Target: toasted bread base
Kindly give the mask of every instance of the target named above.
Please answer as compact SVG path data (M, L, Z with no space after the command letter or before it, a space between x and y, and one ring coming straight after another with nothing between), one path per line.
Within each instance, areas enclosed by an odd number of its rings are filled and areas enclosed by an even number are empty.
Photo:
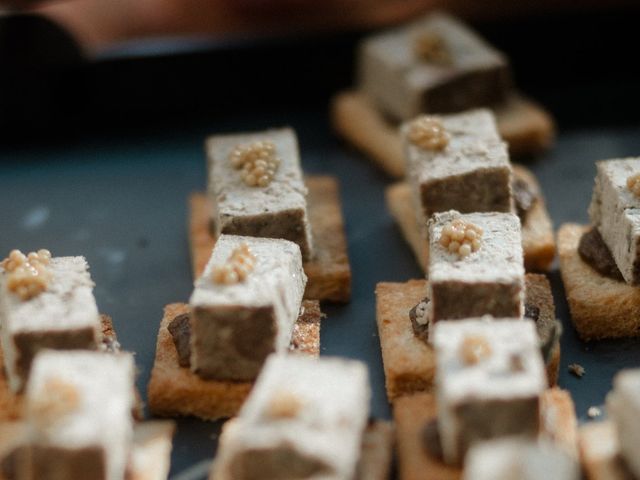
M402 143L396 126L386 119L363 93L355 91L346 91L336 95L332 101L331 110L332 123L336 132L368 156L383 170L392 177L403 178L405 171ZM510 154L514 156L534 154L546 150L552 145L555 135L555 126L550 114L537 104L515 93L504 105L494 110L500 135L508 143Z
M427 280L410 280L405 283L378 283L376 290L376 317L381 346L387 396L391 403L399 397L432 390L435 371L435 355L432 348L414 335L409 315L410 310L426 296ZM544 275L526 274L526 294L528 300L542 306L540 314L555 317L555 308L548 281ZM560 359L560 348L559 343L554 349L550 360L547 365L548 384L553 385L557 382Z
M7 457L13 453L15 449L23 445L27 442L28 434L26 425L23 421L11 420L4 418L0 422L0 465L3 465L0 469L0 480L8 480L5 475L7 463Z
M304 179L308 190L308 215L311 226L314 246L313 258L302 265L309 280L304 294L306 299L345 303L351 299L351 272L347 250L347 244L341 207L338 182L336 178L329 176L309 176ZM201 275L211 255L215 242L210 230L211 214L211 207L208 197L205 193L192 193L189 200L190 213L189 232L193 273L195 279Z
M640 288L633 287L624 282L611 279L600 274L582 260L577 250L581 236L589 227L576 224L563 224L558 232L558 249L561 273L573 323L580 338L584 340L640 336Z
M4 365L4 358L1 345L0 348L0 422L11 421L21 419L23 415L23 395L13 393L9 388ZM114 329L111 317L107 315L101 314L101 326L103 336L111 336L114 340L118 340ZM142 418L142 403L137 390L136 391L137 405L134 413L136 418Z
M158 334L155 359L148 388L148 402L150 411L155 415L167 417L180 416L194 416L207 420L232 417L237 413L253 386L253 382L241 382L210 380L203 380L188 368L179 366L177 353L172 337L167 328L170 321L178 315L189 312L189 305L180 303L166 305ZM319 356L321 314L318 301L305 300L302 305L303 312L298 319L294 329L290 350L314 356Z
M423 447L423 442L421 436L424 425L437 417L435 395L428 393L420 393L397 399L394 403L394 416L397 433L397 447L399 476L399 480L458 480L462 478L464 472L461 468L447 465L427 452ZM565 449L570 455L575 455L576 449L576 422L574 404L568 392L553 387L544 393L541 404L541 421L542 433L551 437L560 447Z
M527 271L549 271L555 255L555 243L552 223L544 201L540 194L539 199L527 214L526 220L522 227L522 242L525 267ZM387 206L400 228L405 239L412 249L419 264L425 271L428 261L428 245L419 228L412 199L411 188L406 182L399 182L387 187L385 194ZM534 192L540 193L540 188L534 175L525 167L513 165L514 176L527 182Z
M634 480L623 459L622 459L615 426L612 421L601 421L588 423L580 427L578 435L578 443L580 459L585 476L588 480Z

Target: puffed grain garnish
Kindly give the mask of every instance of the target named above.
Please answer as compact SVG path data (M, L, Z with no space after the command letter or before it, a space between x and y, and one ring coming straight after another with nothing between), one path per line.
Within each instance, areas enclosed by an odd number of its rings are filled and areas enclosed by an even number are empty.
M249 144L236 146L231 152L229 157L231 164L235 169L240 170L241 177L245 184L251 187L265 187L269 185L273 179L281 161L277 154L276 147L274 143L270 141L257 141Z
M486 338L482 335L466 335L460 345L459 354L464 364L469 366L474 365L486 359L491 356L492 352L490 345Z
M233 251L227 260L224 265L215 266L212 271L212 278L215 283L229 285L238 283L244 281L253 270L255 266L255 257L250 250L248 245L243 243Z
M445 149L449 142L449 136L440 120L434 117L425 115L419 117L411 122L409 126L408 138L415 145L425 150L431 150L436 151Z
M42 249L25 255L19 250L15 249L10 252L9 256L2 261L0 265L7 274L7 289L11 292L16 294L23 300L28 300L38 295L47 289L52 276L48 267L51 259L51 254L48 250Z
M640 197L640 173L638 173L628 177L626 181L627 188L637 197Z
M279 391L274 394L269 403L266 412L269 417L273 419L286 419L295 418L303 407L303 403L299 397L293 393L288 391Z
M48 426L60 420L77 409L80 403L80 396L75 386L62 380L55 378L47 380L40 395L33 402L30 413L35 422L44 427Z
M466 257L480 249L483 232L482 228L471 223L460 219L456 219L443 227L441 232L439 241L442 246L446 248L449 252L458 254L462 258Z
M443 65L451 64L451 56L445 42L441 36L434 32L428 32L424 31L415 34L413 46L414 52L419 59L423 61Z

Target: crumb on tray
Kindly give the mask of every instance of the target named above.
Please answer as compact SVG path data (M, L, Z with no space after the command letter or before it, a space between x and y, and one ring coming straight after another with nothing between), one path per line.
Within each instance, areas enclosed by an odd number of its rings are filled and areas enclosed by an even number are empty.
M595 406L590 406L592 407L589 407L587 412L587 416L592 419L598 417L602 414L602 412L600 408Z
M583 377L586 372L585 368L581 365L577 363L573 363L568 366L568 368L569 372L579 378Z

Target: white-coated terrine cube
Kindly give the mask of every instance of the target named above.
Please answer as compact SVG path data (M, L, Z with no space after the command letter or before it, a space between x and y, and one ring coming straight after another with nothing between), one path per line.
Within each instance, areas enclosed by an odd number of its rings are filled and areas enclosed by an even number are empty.
M225 429L222 435L211 478L218 480L246 480L258 478L321 478L325 480L347 480L354 477L360 453L363 432L368 419L370 390L366 366L362 362L328 357L313 358L296 355L271 356L240 413Z
M614 379L612 392L607 396L607 407L609 414L616 426L621 453L626 464L635 477L640 477L640 369L624 370L616 375Z
M359 47L358 67L360 88L375 104L379 109L394 119L405 120L424 112L435 113L446 113L495 104L503 101L510 90L511 80L507 58L459 20L443 12L433 12L407 25L372 35L364 40ZM437 41L437 52L444 58L431 59L428 53ZM419 48L424 39L427 43L426 48Z
M133 355L83 351L59 351L47 350L38 354L34 361L31 375L26 390L26 416L30 440L30 462L34 477L42 480L66 478L90 478L98 480L120 480L124 477L133 437L134 377Z
M307 279L302 267L302 260L299 246L288 240L222 235L217 241L210 259L202 275L195 283L195 287L190 299L191 315L191 369L202 377L223 380L255 380L268 355L274 352L284 353L289 346L295 323L299 315ZM213 278L214 270L226 264L234 251L244 246L248 248L255 260L253 267L244 280L232 284L219 283Z
M579 467L575 459L552 443L546 440L524 440L516 438L505 438L481 442L475 445L470 449L465 458L463 480L554 480L577 480L581 479Z
M627 283L634 285L640 284L640 199L627 185L627 181L632 177L640 174L640 157L596 162L597 172L589 213L591 221L597 228L610 251L622 275Z
M289 128L282 128L250 133L214 135L207 139L206 144L209 171L208 190L213 206L212 221L215 235L225 234L286 239L298 243L305 261L312 257L313 248L311 228L308 220L307 205L307 192L300 164L298 142L294 131ZM265 186L250 186L243 180L240 169L235 168L230 158L235 148L251 146L256 142L270 142L275 149L274 155L278 158L279 164L271 181Z
M5 369L11 390L15 392L23 389L28 378L33 358L43 348L64 350L79 349L96 349L102 337L100 317L93 292L94 285L88 270L88 264L83 256L51 258L47 268L51 275L46 289L37 295L26 300L8 290L7 285L9 273L0 268L0 311L1 337Z
M429 222L429 240L428 291L430 318L434 322L446 320L492 315L496 317L521 317L524 312L524 268L520 220L516 215L509 213L480 213L462 214L452 211L435 214ZM442 245L441 238L444 229L454 221L461 221L468 225L479 227L482 231L477 250L463 257Z
M456 114L432 117L440 122L449 140L445 148L437 150L425 149L411 141L412 121L401 128L408 181L411 187L413 199L419 225L424 225L434 213L455 210L462 213L481 212L511 212L513 208L512 191L512 170L506 145L498 134L494 116L491 111L482 109Z
M436 391L438 407L438 424L444 457L447 463L460 463L468 449L478 441L512 435L520 435L533 438L538 435L540 397L547 386L544 364L541 355L534 323L528 320L506 319L495 321L489 317L478 319L439 322L435 325L433 341L436 355Z

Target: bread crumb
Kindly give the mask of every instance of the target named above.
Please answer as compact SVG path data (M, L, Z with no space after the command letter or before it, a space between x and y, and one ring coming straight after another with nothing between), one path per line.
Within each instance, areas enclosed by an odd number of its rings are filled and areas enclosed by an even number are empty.
M457 253L459 257L463 258L480 249L483 232L482 228L461 219L456 219L442 227L439 243L451 253Z
M243 243L233 251L227 260L224 265L215 266L212 271L212 279L215 283L228 285L238 283L244 281L248 275L252 272L255 266L255 257L251 252L247 244Z
M265 187L269 185L273 179L281 161L276 154L276 147L274 143L270 141L258 141L247 145L239 145L234 148L230 154L229 158L232 165L236 170L241 170L240 175L245 184L251 187Z
M590 406L592 407L589 407L587 412L587 416L592 419L600 416L601 414L602 413L600 408L595 406Z
M586 372L585 368L581 365L576 363L571 363L568 367L569 372L579 378L583 377Z
M463 361L467 365L474 365L487 358L491 355L491 348L486 338L481 335L467 335L460 345L459 354Z
M448 144L449 140L449 136L441 122L437 119L433 117L424 115L419 117L410 123L408 137L411 142L421 148L427 150L443 150Z
M303 404L299 397L293 393L288 391L278 391L271 399L267 408L267 415L273 419L288 419L296 417L302 408Z
M416 321L419 325L423 326L429 323L429 318L428 301L422 300L416 306L415 312L416 314Z

